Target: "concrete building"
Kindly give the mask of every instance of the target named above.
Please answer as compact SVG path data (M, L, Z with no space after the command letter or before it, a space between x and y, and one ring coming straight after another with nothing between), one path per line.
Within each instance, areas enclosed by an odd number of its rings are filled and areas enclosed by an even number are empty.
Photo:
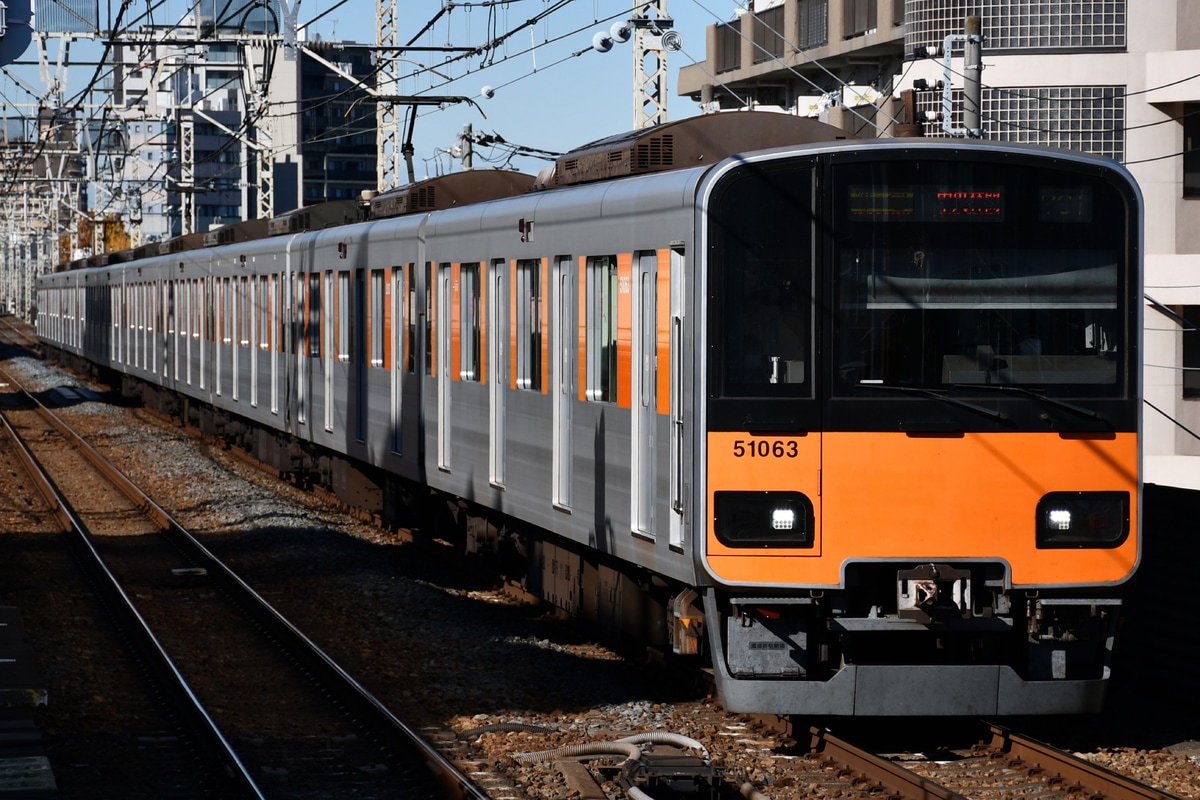
M1146 205L1145 245L1144 416L1146 482L1164 486L1200 490L1200 334L1180 323L1180 317L1200 323L1200 73L1200 4L1185 0L763 0L755 0L736 17L707 29L706 60L681 69L677 92L703 103L705 110L768 109L821 117L859 135L895 136L911 123L902 93L909 90L915 112L937 112L943 105L938 83L948 81L952 91L951 127L963 127L963 46L953 42L948 73L939 52L948 37L964 34L967 16L980 16L983 34L981 112L985 138L1060 146L1111 156L1127 165L1141 185ZM924 135L944 135L941 123L924 123Z
M97 178L121 186L129 219L139 219L140 241L147 242L284 212L303 205L358 195L362 190L375 188L374 104L360 102L366 93L356 87L355 78L371 79L370 49L351 43L322 43L322 61L296 48L291 59L277 43L268 58L263 39L242 31L184 27L144 28L113 46L117 65L110 83L115 117L123 124L125 157L117 174Z

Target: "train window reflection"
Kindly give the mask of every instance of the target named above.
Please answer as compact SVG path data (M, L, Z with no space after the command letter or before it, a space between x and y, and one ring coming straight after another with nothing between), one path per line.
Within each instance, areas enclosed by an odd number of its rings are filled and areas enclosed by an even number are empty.
M847 192L889 194L889 186L907 186L915 199L912 215L855 213L859 206L848 200L835 220L835 374L842 394L863 383L933 388L967 384L1014 384L1070 394L1105 395L1120 391L1126 334L1119 295L1124 279L1123 201L1114 193L1082 177L1076 186L1060 174L1048 190L1030 169L984 165L894 162L841 166ZM963 215L951 222L932 212L923 198L946 186L981 187L1003 200L1003 215Z
M719 395L726 397L810 397L812 393L813 316L812 309L812 172L807 166L759 167L749 165L716 196L710 218L713 223L713 278L717 332L715 338L719 343Z

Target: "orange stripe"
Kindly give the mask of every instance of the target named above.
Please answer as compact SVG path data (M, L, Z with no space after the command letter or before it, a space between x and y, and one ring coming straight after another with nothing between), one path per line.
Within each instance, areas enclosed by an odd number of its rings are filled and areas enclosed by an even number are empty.
M671 307L670 264L671 250L658 250L657 256L656 307L655 311L656 327L656 340L657 413L665 415L670 414L670 387L671 369L670 340L670 311Z
M617 255L617 276L618 280L617 303L617 361L616 365L617 379L617 405L622 408L631 408L632 398L632 371L633 367L632 348L632 301L633 257L632 253L622 253Z

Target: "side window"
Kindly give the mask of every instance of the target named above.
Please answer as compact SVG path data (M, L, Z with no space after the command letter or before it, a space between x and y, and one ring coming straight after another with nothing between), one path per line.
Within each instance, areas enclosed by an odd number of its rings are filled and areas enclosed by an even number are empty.
M232 313L233 291L230 278L221 278L222 288L222 304L221 308L222 342L229 345L233 341L232 320Z
M352 361L351 344L351 333L353 320L350 271L338 271L337 276L337 314L336 327L337 339L336 344L338 361L347 362Z
M540 260L518 260L515 278L516 284L516 388L525 390L542 391L542 330L541 325L542 303L541 264Z
M407 301L404 306L407 326L407 340L405 346L405 371L409 373L415 373L416 346L418 341L417 334L417 299L414 264L410 264L403 270L404 278L403 291Z
M264 275L259 277L258 314L259 321L258 328L258 349L266 350L270 348L271 318L270 314L272 306L273 280L269 280L268 276Z
M310 273L309 278L308 303L308 322L307 326L308 342L308 356L313 357L321 357L321 308L322 302L320 273Z
M436 311L434 303L433 276L433 269L432 262L425 262L425 314L424 333L425 337L424 368L426 375L433 375L433 339Z
M248 278L242 277L239 281L237 302L239 303L238 328L239 344L245 346L250 344L250 320L252 310Z
M460 271L460 372L459 376L461 380L478 382L482 379L481 368L480 275L480 263L461 264Z
M385 309L385 274L383 269L376 269L370 271L370 339L369 343L370 353L369 365L375 367L380 367L384 365Z
M617 261L615 256L591 256L586 260L586 400L615 403L617 396L617 300L618 280Z

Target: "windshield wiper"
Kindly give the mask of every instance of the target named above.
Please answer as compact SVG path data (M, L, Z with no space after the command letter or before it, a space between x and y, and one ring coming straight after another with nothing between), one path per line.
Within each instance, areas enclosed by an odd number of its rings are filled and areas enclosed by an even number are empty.
M1110 421L1100 413L1044 394L1021 386L1001 384L954 384L951 388L967 390L978 389L1015 393L1038 400L1049 406L1069 411L1081 416L1106 424L1111 425Z
M967 402L930 389L881 383L870 383L860 382L856 386L864 388L914 394L933 399L969 410L986 416L998 421L1004 421L1008 419L1006 415L1001 412L982 406Z

